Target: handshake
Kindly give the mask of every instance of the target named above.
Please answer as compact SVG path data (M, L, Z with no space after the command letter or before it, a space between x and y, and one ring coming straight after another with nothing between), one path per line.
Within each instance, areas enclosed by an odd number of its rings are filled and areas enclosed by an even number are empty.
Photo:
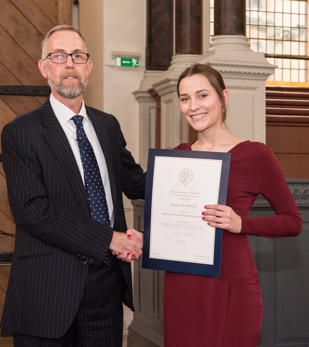
M134 229L130 229L125 233L113 231L113 237L110 244L110 249L113 255L119 259L126 262L131 262L137 259L142 254L143 242L143 232L139 232Z

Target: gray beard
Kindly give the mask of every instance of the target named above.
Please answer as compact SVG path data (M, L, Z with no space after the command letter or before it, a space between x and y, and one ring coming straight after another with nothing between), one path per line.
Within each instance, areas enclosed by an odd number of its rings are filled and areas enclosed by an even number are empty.
M48 70L47 72L47 76L48 76L47 80L50 87L61 96L64 98L70 99L74 99L78 97L85 89L87 85L88 81L88 79L84 82L79 81L78 85L76 86L72 84L67 87L64 87L61 82L55 82L52 77Z

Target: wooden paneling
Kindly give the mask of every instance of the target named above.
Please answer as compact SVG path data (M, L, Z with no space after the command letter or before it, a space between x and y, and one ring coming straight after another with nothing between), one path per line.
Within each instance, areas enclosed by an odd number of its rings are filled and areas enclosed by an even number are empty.
M3 95L1 98L12 111L17 115L27 112L36 108L40 106L42 104L35 97L23 96L19 96Z
M72 3L71 1L63 0L58 0L58 21L64 24L71 24L72 20Z
M71 3L71 0L55 0L51 1L41 0L33 0L32 2L38 6L53 23L53 24L48 30L52 28L54 26L60 24L71 24L71 22L65 23L58 19L58 3L61 2ZM19 0L22 1L24 0Z
M54 26L58 24L57 17L57 9L56 5L51 14L46 14L34 1L28 0L29 1L21 0L10 0L29 22L31 22L34 27L38 30L40 34L44 35ZM46 7L52 7L53 4L49 4L52 2L45 2L45 5L49 5Z
M270 146L275 153L309 153L309 126L300 126L288 124L289 125L275 124L267 124L267 134L266 141L268 146Z
M16 7L11 1L7 0L1 0L0 22L2 27L7 33L7 34L11 36L18 46L19 50L23 49L36 63L40 58L40 45L43 39L43 36ZM8 38L3 38L6 40ZM31 40L28 38L31 37Z
M276 157L279 163L283 173L285 177L299 179L304 178L308 178L309 174L309 153L296 154L290 153L275 153Z
M5 296L8 280L10 269L10 267L0 267L0 280L1 278L0 285L0 317L2 316L3 308L4 304ZM1 242L1 237L0 240Z
M42 105L46 100L46 97L40 96L38 96L34 98Z
M18 79L13 76L10 72L2 63L0 57L0 85L21 85L21 84Z
M266 144L271 147L279 162L285 178L309 178L309 88L283 87L266 87Z
M4 125L13 119L16 115L11 108L1 99L1 95L0 98L0 115L1 113L2 117L0 117L0 128L2 129Z
M0 251L3 252L13 252L14 248L14 238L10 236L4 235L0 235ZM5 232L6 233L13 234L14 230L14 224L4 213L0 211L0 216L1 230Z
M1 114L0 121L0 128L2 132L2 130L5 124L6 124L11 120L16 117L16 113L12 111L8 105L1 99L1 95L0 97L0 116ZM0 153L2 153L1 142L0 143ZM1 198L0 197L0 200L1 202ZM1 194L0 196L1 197Z
M13 233L14 231L14 227L13 222L14 224L13 217L11 211L9 207L8 200L6 184L5 176L2 174L0 174L0 192L1 196L0 203L0 216L1 224L0 229L10 233L10 232ZM0 248L4 247L3 243L2 242Z
M49 30L56 25L61 24L71 24L72 12L72 0L55 0L51 1L41 0L1 0L0 19L0 86L43 86L47 85L46 81L41 75L38 68L37 63L41 56L41 43L44 37ZM29 111L38 107L46 100L46 97L42 97L11 95L0 95L0 133L4 125L20 114ZM14 234L15 228L8 201L5 176L3 170L1 162L0 165L0 230L10 234ZM0 266L0 318L1 318L9 274L10 266ZM5 257L13 251L15 238L6 235L0 234L0 254L2 258Z
M6 182L2 166L0 163L0 226L0 230L10 234L15 234L15 226L13 221L13 217L9 206L7 193ZM0 266L0 318L2 313L5 296L7 285L9 275L10 267L6 266ZM13 252L14 246L14 238L10 236L0 234L0 254L11 252Z
M40 73L38 69L37 63L17 42L14 38L7 33L7 31L0 26L0 47L5 47L5 49L1 49L1 62L13 76L17 79L24 85L46 85L46 81Z

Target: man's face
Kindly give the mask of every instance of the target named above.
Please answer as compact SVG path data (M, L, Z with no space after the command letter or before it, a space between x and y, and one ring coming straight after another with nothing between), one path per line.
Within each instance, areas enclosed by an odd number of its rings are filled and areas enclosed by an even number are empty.
M52 63L49 57L44 61L40 60L39 63L39 67L42 74L47 79L51 89L64 98L71 99L77 98L83 91L86 87L88 82L88 77L92 68L92 63L90 60L84 64L77 64L72 61L72 57L68 55L66 63L58 64ZM52 52L75 53L84 53L86 52L84 43L78 34L72 31L59 31L52 34L47 43L47 54Z

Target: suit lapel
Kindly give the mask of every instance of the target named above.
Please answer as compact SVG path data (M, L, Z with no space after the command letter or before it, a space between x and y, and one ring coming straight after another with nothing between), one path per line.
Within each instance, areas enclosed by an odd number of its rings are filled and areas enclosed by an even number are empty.
M42 113L41 118L44 128L43 134L63 167L66 173L71 184L73 190L75 194L87 216L91 215L90 214L89 209L89 205L87 199L82 179L73 153L69 143L65 134L51 107L49 99L41 106Z

